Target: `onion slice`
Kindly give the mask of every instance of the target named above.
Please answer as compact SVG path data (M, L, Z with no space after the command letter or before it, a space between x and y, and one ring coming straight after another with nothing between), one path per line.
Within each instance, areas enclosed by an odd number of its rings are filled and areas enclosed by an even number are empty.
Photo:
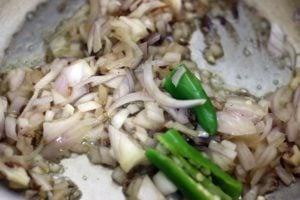
M159 90L154 81L152 69L152 66L153 62L148 61L143 64L144 74L144 86L148 93L160 104L164 106L180 108L187 108L192 107L203 104L207 101L205 99L189 100L177 100L173 98L172 98Z

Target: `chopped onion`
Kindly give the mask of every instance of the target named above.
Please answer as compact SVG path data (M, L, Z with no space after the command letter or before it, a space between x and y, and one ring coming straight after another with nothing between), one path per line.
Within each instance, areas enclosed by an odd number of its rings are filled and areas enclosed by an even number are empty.
M186 71L184 67L180 67L172 77L172 82L175 87L177 87L178 84L181 78Z
M76 125L79 122L80 118L80 114L78 113L76 113L70 117L66 119L55 120L50 122L44 122L43 127L43 137L47 143L61 136L65 132Z
M273 97L271 103L271 109L277 118L284 122L287 122L290 118L293 112L292 104L291 102L292 96L292 92L290 88L283 86L285 87L282 87L273 94Z
M134 92L136 93L131 93L124 96L118 99L109 107L108 111L107 111L109 115L116 109L124 105L132 102L141 101L153 101L153 100L147 93L143 92Z
M178 109L174 108L171 108L166 106L162 106L162 107L165 111L171 115L174 120L182 124L187 124L189 121L187 114L187 109L183 108Z
M65 74L61 74L56 80L53 85L54 89L62 95L64 96L68 96L70 92L68 84L68 80Z
M154 130L158 130L162 128L163 126L163 122L160 122L162 123L153 120L149 118L148 119L147 112L145 109L141 111L134 117L133 122L138 125L147 129Z
M78 84L78 86L82 86L88 84L92 83L91 84L92 86L96 86L104 83L115 78L125 75L121 73L117 74L113 73L112 74L108 74L101 76L92 76L84 81L82 81L82 82Z
M28 99L21 96L16 96L18 97L14 98L10 105L9 110L10 113L19 114L22 108L25 107L25 106L28 101Z
M17 125L16 119L13 117L8 117L10 116L6 117L5 122L5 133L8 138L15 140L17 140L16 123Z
M280 165L276 167L275 166L275 170L277 174L280 179L285 185L289 185L294 181L294 177L289 173Z
M9 87L10 91L14 91L18 89L22 84L24 82L25 76L26 74L24 69L18 68L19 69L15 69L9 72L11 73L8 74L9 80Z
M217 112L219 126L218 127L218 131L222 133L227 134L234 136L249 135L258 133L257 132L257 130L253 122L249 119L233 112L223 111L219 111L221 112Z
M41 187L43 191L48 191L52 190L52 187L49 181L51 181L46 179L48 178L44 175L32 172L31 174L30 172L30 174L34 180L36 184L40 186Z
M126 134L122 132L110 125L109 128L109 134L111 145L113 151L115 156L119 163L121 168L127 173L128 172L134 167L140 163L145 159L144 150L136 143Z
M230 159L230 160L234 160L236 158L237 154L237 152L233 150L227 148L221 144L220 144L213 140L211 140L208 147L209 149L215 152L217 152Z
M169 63L179 63L181 60L181 54L176 52L167 52L162 59L166 62ZM176 85L173 83L176 87L177 83ZM184 73L183 71L182 73Z
M122 15L119 19L129 26L131 31L129 32L131 33L130 35L134 42L138 42L140 39L145 38L148 34L148 32L146 28L139 18L131 18L123 16Z
M151 180L148 176L145 176L142 180L136 193L133 198L135 199L146 200L164 200L165 198L161 193L155 186Z
M145 88L150 95L154 97L155 100L160 104L164 106L180 108L184 108L193 107L197 105L201 105L205 103L206 99L188 100L177 100L168 96L159 90L159 89L156 85L153 78L152 67L152 62L148 61L143 64L144 74L144 84Z
M146 14L148 12L154 9L160 8L165 6L165 4L160 1L159 1L153 0L155 1L145 2L141 4L140 5L136 10L129 15L131 17L140 18Z
M258 192L259 192L259 188L256 184L256 186L252 187L243 197L244 200L257 200Z
M163 110L159 107L157 103L153 102L145 102L145 107L147 118L151 120L152 121L159 123L164 123L165 121Z
M46 86L57 77L63 68L67 65L67 61L65 60L55 59L57 60L54 60L50 67L51 71L47 74L40 80L35 84L34 88L37 90L39 90L45 87Z
M0 170L3 175L16 187L14 188L24 189L28 187L30 182L30 178L24 168L20 167L15 167L11 168L5 165L4 163L0 162Z
M90 101L88 102L82 103L77 106L78 110L81 112L86 112L94 110L99 108L100 106L101 108L101 105L94 101Z
M264 167L268 165L272 161L276 158L277 154L277 150L273 145L269 145L260 155L256 161L257 165L257 167Z
M157 172L153 177L153 181L156 186L160 191L164 195L166 196L177 191L177 187L161 172Z
M198 132L188 127L177 122L169 121L165 124L165 127L171 129L169 128L173 128L187 135L192 137L196 137L198 136Z
M46 111L45 116L44 120L45 118L45 121L52 121L54 119L55 113L55 112L51 110L47 110L49 111Z
M65 68L64 69L63 73L66 78L68 81L69 86L73 87L93 75L93 72L89 65L85 60L81 59L73 63L69 66Z
M55 105L63 104L67 102L67 99L61 94L55 90L51 90L53 98L53 101Z
M120 129L123 125L125 121L129 115L130 114L128 109L123 109L121 110L117 113L115 114L111 120L111 123L115 128Z
M246 171L248 171L256 167L256 161L251 151L246 144L242 142L238 142L237 145L237 152L238 158L241 164Z
M82 103L85 103L93 100L97 97L98 93L96 92L92 92L90 93L89 93L83 96L79 99L78 99L74 105L77 106Z
M249 99L241 97L230 97L232 98L228 98L224 106L224 109L230 111L236 112L242 115L242 116L246 117L250 119L255 123L262 119L267 113L267 110L265 110L259 105L251 99Z

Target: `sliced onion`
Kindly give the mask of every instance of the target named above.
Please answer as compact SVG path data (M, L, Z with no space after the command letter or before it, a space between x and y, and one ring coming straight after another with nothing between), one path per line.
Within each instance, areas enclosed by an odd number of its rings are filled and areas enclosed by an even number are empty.
M270 132L272 128L273 122L273 118L269 115L268 114L265 118L266 123L264 128L263 133L260 138L260 140L263 140L266 136L267 138L267 136Z
M244 200L257 200L258 192L259 192L259 188L256 184L256 186L252 187L243 197Z
M96 92L92 92L90 93L89 93L83 96L79 99L78 99L74 105L77 106L82 103L85 103L93 100L97 97L98 93Z
M124 96L118 99L109 107L108 111L107 111L109 115L116 109L124 105L132 102L141 101L153 101L153 100L147 93L143 92L134 92L136 93L131 93Z
M80 115L81 114L77 113L72 116L66 119L54 120L56 121L49 122L45 122L43 125L43 137L45 140L45 141L49 142L61 136L65 132L76 125L79 121L80 119Z
M172 78L172 82L175 87L177 87L178 84L181 78L186 71L187 70L183 67L180 67L173 76Z
M34 100L32 104L34 106L40 106L48 104L52 102L53 100L53 96L51 95L52 96L47 96L39 98Z
M86 112L94 110L99 108L100 106L101 108L101 105L94 101L90 101L88 102L82 103L77 106L77 107L80 113L81 112Z
M250 119L255 123L262 119L267 113L267 110L264 110L262 107L252 100L241 97L230 97L232 98L228 98L225 104L224 109L230 111L236 112L241 114L241 115Z
M73 87L79 83L85 80L94 74L93 73L93 72L89 65L85 60L81 59L73 63L69 66L65 68L64 69L63 73L66 78L68 82L69 86Z
M16 114L19 114L23 107L25 107L25 106L28 101L28 99L21 96L16 96L18 97L14 98L10 105L9 110L9 112Z
M127 94L132 92L134 88L134 81L132 75L133 74L129 71L128 71L119 86L114 92L114 99L116 99L124 96L127 95Z
M54 60L50 67L50 72L43 77L40 81L35 84L34 88L37 90L39 90L45 87L46 86L58 76L61 71L67 64L67 60L63 60L57 59L55 60Z
M271 31L267 47L270 52L274 57L278 57L282 56L284 49L285 35L283 31L279 26L278 24L272 23L271 26Z
M5 133L8 138L15 140L17 140L16 123L17 125L16 119L12 117L6 117L5 122Z
M257 132L257 130L254 124L251 120L247 118L232 112L224 111L222 111L217 113L218 119L218 131L222 133L227 134L234 136L249 135L258 133Z
M30 174L34 180L36 184L40 186L41 187L43 191L48 191L52 190L52 186L51 186L49 178L48 179L47 181L47 177L44 175L32 172Z
M164 123L165 121L163 110L159 107L157 103L153 102L145 102L145 107L147 118L151 120L152 121L159 123Z
M122 15L119 19L125 23L129 26L131 31L129 32L131 33L130 35L134 42L136 42L143 38L145 38L148 34L148 32L146 28L139 18L131 18L123 16Z
M261 167L260 168L267 166L272 161L276 158L277 154L277 150L273 145L269 145L259 156L256 162L257 163L257 167Z
M294 93L293 101L293 105L296 107L300 101L300 87L299 85Z
M227 148L221 144L220 144L213 140L211 140L208 147L211 151L217 152L230 159L230 160L234 160L236 158L237 154L237 152L233 150Z
M238 142L237 145L237 151L239 160L241 164L246 171L248 171L256 167L256 161L251 151L246 144L242 142Z
M68 96L70 92L68 84L68 80L66 76L64 75L66 74L61 74L56 80L53 85L54 89L62 95L64 96Z
M88 84L90 84L90 82L92 86L96 86L104 83L115 78L125 75L121 73L120 74L116 74L112 73L113 74L109 74L101 76L92 76L84 81L78 84L80 85L77 86L82 86Z
M139 188L136 193L133 197L133 199L139 199L144 200L148 199L155 200L161 200L165 199L163 195L161 193L155 186L151 180L148 176L145 176L139 186Z
M149 118L148 118L146 110L145 109L141 111L134 117L133 122L137 125L147 129L154 130L158 130L162 128L163 127L163 123L164 122L160 123Z
M129 115L130 114L128 109L123 109L121 110L115 114L111 120L111 123L115 128L120 129L123 125L125 121Z
M126 134L122 132L110 125L109 128L109 134L111 145L113 151L115 156L119 163L121 168L127 173L128 172L134 167L144 160L145 158L144 151L137 143L133 142L131 138Z
M166 106L162 106L162 107L165 111L171 115L174 120L182 124L187 124L189 121L187 114L187 109L181 108L180 109L172 108Z
M290 118L293 113L292 103L291 102L292 96L292 92L290 88L286 87L282 87L278 90L277 90L273 96L271 103L271 109L277 118L284 122L287 122Z
M192 137L196 137L198 136L198 132L188 127L177 122L169 121L165 124L165 127L170 129L171 128L175 129L187 135Z
M161 172L157 172L153 177L153 181L156 186L162 193L162 194L166 196L177 191L177 187Z
M68 100L61 94L55 90L51 90L52 95L53 97L53 101L55 105L63 104L67 102Z
M130 17L141 18L143 16L148 12L154 9L160 8L166 6L166 4L165 4L160 1L158 1L154 0L154 1L147 2L140 4L140 6L133 12L129 15Z
M24 69L18 68L19 69L15 69L9 72L11 73L8 74L9 80L9 85L10 91L14 91L18 89L22 84L24 81L26 73Z
M256 183L260 183L259 182L265 174L266 173L268 168L266 167L261 168L255 169L254 173L250 182L250 183L252 187L256 185L258 184Z
M0 137L1 139L4 135L5 119L5 115L7 111L7 103L8 105L6 98L2 97L0 97Z
M204 104L206 100L205 99L189 100L177 100L168 96L159 90L159 89L156 85L153 78L152 67L152 62L147 61L147 62L143 64L144 74L144 86L148 93L160 104L164 106L180 108L186 108Z
M275 170L277 174L280 179L285 185L289 185L294 181L294 177L289 173L280 165L276 167L275 166Z

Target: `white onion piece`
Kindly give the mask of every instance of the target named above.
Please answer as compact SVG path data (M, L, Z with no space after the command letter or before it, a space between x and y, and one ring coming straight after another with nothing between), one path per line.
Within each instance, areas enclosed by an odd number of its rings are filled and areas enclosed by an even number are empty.
M111 145L113 151L115 156L119 163L121 168L127 173L128 172L134 167L140 163L145 159L144 150L136 143L126 134L122 132L110 125L109 128L109 134Z
M50 180L47 180L47 177L44 175L32 172L30 174L37 185L40 186L43 191L48 191L52 190L52 187L50 183Z
M177 191L177 187L161 172L160 171L153 176L153 181L156 186L162 193L162 194L166 196Z
M118 99L109 107L108 111L107 111L109 115L116 109L126 104L138 101L153 101L153 100L147 93L143 92L134 92L136 93L131 93L124 96Z
M258 168L259 166L259 168L267 166L272 161L276 158L277 154L277 148L272 145L270 145L261 153L256 161L257 165Z
M233 168L234 164L234 162L230 159L226 157L219 153L213 151L209 153L211 154L210 155L213 161L221 168L225 171L229 171Z
M134 117L133 122L137 125L147 129L153 130L157 130L162 128L163 127L163 123L164 122L160 123L149 118L148 118L146 110L145 109L141 111Z
M8 105L6 98L4 97L0 97L0 137L1 139L4 135L5 119L5 115L7 111L7 103Z
M111 73L113 74L108 74L100 76L92 76L84 81L82 81L82 82L78 84L78 86L82 86L87 84L91 84L92 86L96 86L104 83L115 78L122 76L124 76L124 74L120 72L119 74Z
M261 168L255 169L253 176L252 174L252 178L250 182L250 183L252 187L256 185L262 178L264 174L265 174L267 169L269 168L266 167Z
M203 104L207 101L205 99L189 100L177 100L173 98L172 98L159 90L159 89L156 85L153 78L152 67L152 62L148 61L143 64L144 74L144 86L148 93L160 104L164 106L180 108L187 108L192 107Z
M264 128L263 133L260 138L260 140L263 140L266 136L267 138L267 136L270 132L272 128L273 122L273 118L269 115L268 114L265 118L266 123Z
M61 118L67 118L74 114L75 108L70 104L66 104L63 108L63 110Z
M185 68L181 66L176 72L173 76L172 78L172 82L175 87L177 87L178 84L181 78L184 74L186 71L186 69Z
M65 68L64 69L63 73L66 78L67 78L69 86L73 87L79 83L85 80L94 74L93 73L93 72L89 65L86 61L82 59L83 60L79 60L73 63L69 66Z
M148 34L148 32L145 26L141 21L139 18L131 18L123 16L122 15L119 19L130 27L130 35L133 41L136 42L143 38L145 38Z
M25 169L21 167L17 167L11 168L4 164L5 163L0 162L0 170L1 172L7 179L9 181L20 189L23 188L23 189L28 188L28 186L30 182L30 178L27 173Z
M234 160L236 158L237 154L237 152L233 150L227 148L221 144L220 144L213 140L211 140L209 144L208 148L213 151L219 153L228 158L231 160Z
M248 171L256 167L256 161L253 155L253 154L246 144L242 142L238 142L237 144L237 148L238 158L241 164L246 171Z
M9 72L8 76L9 80L9 87L10 91L14 91L18 89L22 84L24 81L26 73L24 69L18 68L19 69L15 69Z
M17 140L16 123L17 123L15 118L11 117L6 117L5 122L5 133L8 138L15 140Z
M248 135L257 133L257 130L253 122L249 119L232 112L220 111L222 112L217 112L218 122L218 131L222 133L227 134L234 136Z
M100 104L94 101L88 101L90 102L86 102L78 105L77 107L80 112L86 112L94 110L100 108L101 106Z
M133 91L134 87L134 81L132 75L133 74L129 71L128 71L119 86L114 92L114 97L113 95L114 99L116 99L122 97Z
M9 112L17 114L19 114L22 108L25 107L25 106L28 101L28 99L24 97L20 96L16 96L18 97L14 98L10 105L9 110Z
M298 136L298 123L294 117L290 117L292 118L288 121L286 128L286 132L288 141L291 142L295 142Z
M142 181L138 190L134 198L134 199L145 200L165 200L165 198L161 193L155 186L151 180L148 176L145 176Z
M65 132L74 126L79 122L80 118L80 114L78 113L77 113L72 116L66 119L55 120L51 122L45 122L43 125L43 137L47 143L59 137Z
M55 112L51 110L47 110L49 111L46 111L45 116L44 120L45 118L45 121L52 121L54 119L55 113Z
M51 95L52 96L47 96L35 99L32 104L34 106L40 106L51 103L53 100L53 96Z
M140 5L136 10L129 15L129 17L140 18L146 14L148 12L154 9L161 8L159 7L163 7L167 4L165 4L160 1L149 1L151 2L147 2L140 4Z
M290 118L293 113L293 109L291 101L292 97L292 92L290 88L285 86L283 87L282 87L273 94L273 97L271 103L271 109L277 118L284 122L287 122Z
M61 74L56 80L53 85L54 89L62 95L64 96L68 96L70 91L69 92L68 80L66 76L64 75L66 74Z
M76 101L83 96L89 93L89 88L87 86L83 86L79 87L75 86L72 90L72 93L68 100L68 102L72 102Z
M222 140L221 143L223 146L234 151L236 150L237 146L235 143L231 142L228 140Z
M257 200L258 193L259 191L259 187L257 186L252 187L243 197L243 200Z
M130 114L128 109L123 109L119 111L113 116L112 120L111 118L111 123L115 128L120 129L123 125L125 121L129 115Z
M236 112L241 114L241 115L250 119L255 123L262 119L267 113L267 110L265 110L253 100L244 98L242 97L230 97L232 98L228 98L224 106L224 109L230 111Z
M110 80L109 80L104 83L105 85L106 86L110 88L116 89L119 88L123 81L125 77L123 76L119 76L114 78Z
M198 132L188 127L177 122L169 121L165 124L165 127L170 129L172 128L177 130L187 135L192 137L196 137L198 136Z
M164 123L165 121L163 110L159 107L157 103L153 102L145 102L145 107L147 118L158 123Z
M39 112L36 112L32 114L29 118L29 122L31 125L36 127L37 126L38 126L43 123L44 119L44 117L43 113Z
M82 103L86 103L86 102L94 100L97 96L99 94L96 92L91 92L93 93L89 93L83 96L79 99L78 99L74 105L77 106Z
M187 114L187 109L181 108L180 109L172 108L166 106L162 106L162 107L167 113L171 115L174 120L182 124L186 124L190 122L189 121Z
M275 168L276 173L280 179L285 185L289 185L294 181L294 177L289 173L280 165L276 167Z
M162 59L166 62L169 63L179 63L181 60L181 54L176 52L167 52ZM176 87L177 83L176 85L173 83Z
M52 95L53 97L53 101L55 105L63 104L67 102L67 99L61 94L55 90L51 90Z
M300 87L299 85L294 93L293 101L293 105L296 107L300 101Z
M50 72L43 77L40 81L35 84L34 88L37 90L39 90L45 87L46 86L57 77L63 68L67 65L67 61L65 60L55 59L57 60L54 60L50 67Z

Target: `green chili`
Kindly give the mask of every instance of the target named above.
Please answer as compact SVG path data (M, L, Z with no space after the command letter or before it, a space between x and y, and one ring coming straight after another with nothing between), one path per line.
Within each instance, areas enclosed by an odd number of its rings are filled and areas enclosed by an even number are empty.
M217 122L216 111L210 99L207 95L202 86L200 80L195 77L192 72L188 70L184 64L181 64L170 73L166 78L163 85L166 91L170 93L174 98L181 99L206 99L206 102L202 105L196 106L191 109L195 115L199 124L211 135L215 134L217 130Z

